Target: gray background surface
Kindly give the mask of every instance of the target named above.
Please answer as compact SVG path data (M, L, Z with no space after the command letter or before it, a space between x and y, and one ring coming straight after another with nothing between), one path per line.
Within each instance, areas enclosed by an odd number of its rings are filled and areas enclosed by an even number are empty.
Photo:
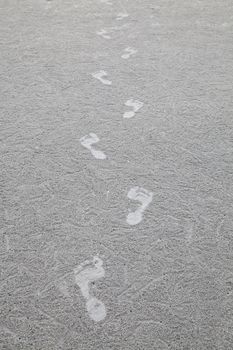
M110 4L95 0L0 0L1 63L0 74L1 96L1 194L0 265L1 270L0 293L0 349L9 350L181 350L233 350L233 136L232 132L233 22L232 0L109 0ZM87 259L91 260L97 253L103 261L106 276L91 287L94 295L104 302L108 314L102 322L94 323L87 314L84 300L74 280L73 269ZM132 186L141 186L154 193L153 201L146 211L142 222L136 226L129 226L126 221L128 211L138 206L126 197ZM97 160L80 143L79 138L91 132L96 133L100 139L98 146L107 156L106 160ZM131 119L122 119L123 113L128 109L123 105L130 97L142 101L145 106ZM103 85L90 74L104 69L112 83L111 87ZM128 45L138 50L129 60L123 60L121 56ZM104 28L111 31L108 41L95 33ZM130 15L119 22L116 18L122 12Z

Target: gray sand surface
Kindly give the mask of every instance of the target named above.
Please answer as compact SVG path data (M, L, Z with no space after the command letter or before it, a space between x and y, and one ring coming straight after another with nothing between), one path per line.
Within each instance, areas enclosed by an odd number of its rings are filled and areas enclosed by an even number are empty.
M0 350L233 350L233 83L233 4L231 0L0 0L0 60L1 112L0 145L1 155L0 268ZM139 105L138 112L125 115Z

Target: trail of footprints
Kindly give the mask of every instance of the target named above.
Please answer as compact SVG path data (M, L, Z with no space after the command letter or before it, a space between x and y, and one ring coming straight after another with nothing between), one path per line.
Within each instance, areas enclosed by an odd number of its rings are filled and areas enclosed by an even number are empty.
M98 256L94 256L92 261L86 260L73 270L76 285L78 286L85 301L86 306L86 310L90 318L95 322L101 322L106 316L106 308L103 302L93 295L91 285L105 276L105 271L103 267L103 261ZM132 211L130 209L126 219L127 224L133 226L139 224L143 219L144 213L152 201L153 197L153 192L139 186L135 186L130 188L127 195L128 199L137 205L136 210ZM100 141L99 137L94 133L92 132L80 138L81 145L89 151L93 157L99 160L105 160L107 157L103 151L96 148L96 144ZM129 119L135 117L136 113L143 107L143 102L131 98L123 104L128 108L123 114L123 119ZM92 73L92 77L96 79L103 84L108 86L112 85L112 81L108 79L108 73L103 70ZM121 57L123 59L128 59L137 53L137 50L131 47L127 47ZM111 37L106 29L101 29L95 33L105 39L111 39ZM128 17L128 13L119 13L115 20L120 21ZM99 0L103 3L110 5L113 4L108 0ZM117 27L113 27L114 30Z

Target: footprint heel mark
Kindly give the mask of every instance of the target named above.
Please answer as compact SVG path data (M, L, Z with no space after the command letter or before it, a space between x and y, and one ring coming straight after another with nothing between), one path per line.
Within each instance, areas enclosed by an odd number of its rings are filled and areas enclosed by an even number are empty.
M88 299L86 303L86 308L88 313L90 317L93 321L98 322L102 321L106 316L106 308L103 302L98 299L94 297L92 297Z
M139 224L142 220L143 218L143 214L146 209L151 202L153 197L153 193L143 188L137 186L130 189L127 195L129 199L134 200L140 202L140 206L134 211L136 212L130 212L127 217L127 223L130 225L135 225Z
M129 59L131 56L136 54L137 52L137 50L133 48L129 47L128 46L125 50L124 48L124 52L126 53L122 54L121 58L125 59Z
M99 142L100 141L97 135L93 133L88 134L90 135L86 135L81 138L80 137L80 142L82 146L89 150L93 156L97 159L98 159L102 160L107 158L104 152L103 152L99 150L94 149L92 145Z
M127 118L128 119L134 117L135 115L143 106L144 105L143 102L141 102L137 100L130 99L125 102L125 106L130 107L134 108L133 109L132 111L128 111L124 113L123 118Z
M105 271L103 267L103 261L97 256L95 256L92 261L87 260L85 261L73 270L76 283L80 289L82 295L86 301L86 309L89 316L93 321L98 322L103 320L106 316L106 308L103 302L97 298L91 295L90 287L90 283L92 283L104 277L105 275Z
M97 72L92 74L92 76L98 80L105 85L111 85L112 83L111 81L105 78L106 76L107 78L108 73L103 70L101 70Z

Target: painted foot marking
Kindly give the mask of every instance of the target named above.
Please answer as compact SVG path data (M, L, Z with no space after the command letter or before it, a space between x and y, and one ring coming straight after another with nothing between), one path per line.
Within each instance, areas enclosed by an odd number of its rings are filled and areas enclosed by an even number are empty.
M137 186L132 188L131 188L128 193L128 198L132 200L138 201L140 202L140 206L136 210L135 212L130 212L127 217L127 223L130 225L136 225L142 221L143 217L143 213L148 206L151 202L153 197L153 193L143 188Z
M103 320L106 316L106 309L104 303L95 297L92 296L90 292L90 284L104 277L105 275L105 271L103 267L103 261L97 256L95 256L92 261L87 260L81 264L76 268L74 270L75 281L79 288L83 296L86 301L86 308L89 316L93 321L98 322Z
M132 111L128 111L124 113L123 118L131 118L135 116L136 112L140 110L143 106L143 102L141 102L137 100L130 99L125 102L125 106L130 107L134 108L133 109Z
M98 80L102 83L106 85L110 85L113 83L110 80L103 78L107 76L107 73L105 71L101 70L100 71L92 74L92 76Z
M137 52L137 50L133 48L129 47L128 47L123 51L126 53L122 54L121 58L125 59L129 59L130 57L131 56L136 54Z
M96 32L96 34L106 39L111 39L111 38L108 34L108 33L105 29L101 29L101 30Z
M89 150L90 150L91 154L97 159L102 159L100 160L106 159L106 157L105 153L99 150L94 149L92 145L99 142L100 141L97 135L93 133L88 134L90 135L86 135L80 139L80 142L82 146Z

